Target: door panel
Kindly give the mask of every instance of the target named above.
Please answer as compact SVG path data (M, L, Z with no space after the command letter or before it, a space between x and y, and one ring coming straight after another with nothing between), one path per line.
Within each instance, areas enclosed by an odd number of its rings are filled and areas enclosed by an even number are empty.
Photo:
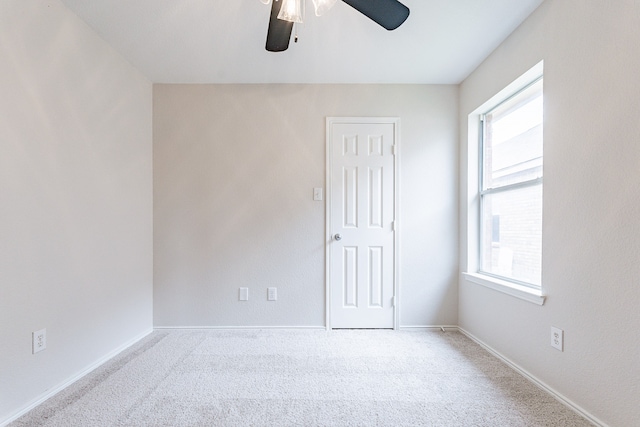
M329 273L331 328L394 328L395 255L393 222L395 213L395 162L394 158L395 132L395 123L368 123L331 123L329 140L330 190L328 226L331 234L329 245Z
M368 277L369 281L369 307L377 307L382 308L383 290L383 247L369 247L369 273Z
M343 219L343 228L358 228L358 204L357 200L358 194L358 171L357 167L344 167L343 172L344 180L343 178L342 191L345 199L342 202L344 212Z
M383 208L382 204L383 198L383 190L382 186L383 176L383 169L380 167L376 168L369 168L369 177L368 181L369 197L369 228L382 228L383 224L383 220L382 216L383 212Z
M343 307L357 307L358 295L357 265L358 253L358 247L343 247L343 281L341 285L342 294L344 294Z

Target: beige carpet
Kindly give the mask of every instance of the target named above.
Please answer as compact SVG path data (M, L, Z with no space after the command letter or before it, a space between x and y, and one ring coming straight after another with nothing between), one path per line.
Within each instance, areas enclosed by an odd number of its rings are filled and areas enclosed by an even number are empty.
M14 427L29 426L431 426L591 426L588 422L525 379L460 333L357 330L326 331L316 330L178 330L157 331L10 425Z

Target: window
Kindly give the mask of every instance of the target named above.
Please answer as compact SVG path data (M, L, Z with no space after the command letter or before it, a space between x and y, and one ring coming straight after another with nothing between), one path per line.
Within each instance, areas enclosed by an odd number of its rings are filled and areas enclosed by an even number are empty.
M480 171L480 254L479 267L480 273L504 279L537 289L541 289L542 213L543 142L543 81L541 77L480 116L481 138Z

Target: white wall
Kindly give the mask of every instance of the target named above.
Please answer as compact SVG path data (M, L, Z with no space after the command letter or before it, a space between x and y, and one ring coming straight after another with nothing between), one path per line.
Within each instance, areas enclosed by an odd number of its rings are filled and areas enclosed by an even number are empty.
M0 341L0 424L33 401L116 349L152 328L152 183L151 84L127 63L57 0L1 0L0 5ZM47 328L47 350L31 355L31 332Z
M638 331L640 324L640 139L640 3L635 0L598 1L566 0L547 0L460 86L461 170L467 170L467 115L540 60L544 60L545 144L543 244L543 288L548 297L546 305L540 307L465 281L460 282L459 324L463 328L584 409L597 419L612 426L637 426L640 419L640 335ZM466 239L467 197L474 189L466 187L463 177L461 196L461 265L466 266L468 253L473 252ZM549 346L551 325L565 329L565 352L559 352Z
M402 326L457 324L457 86L352 85L154 85L154 321L156 326L325 326L324 242L325 205L312 200L312 188L325 185L325 117L330 116L399 116L401 120L401 264L401 322ZM266 301L266 287L278 286L278 302ZM250 301L238 302L238 287L250 287Z

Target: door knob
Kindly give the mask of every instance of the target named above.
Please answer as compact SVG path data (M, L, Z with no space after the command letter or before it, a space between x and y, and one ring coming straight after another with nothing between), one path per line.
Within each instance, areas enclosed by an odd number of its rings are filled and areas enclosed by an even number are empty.
M343 237L339 234L335 234L334 238L336 241L340 241L342 238Z

